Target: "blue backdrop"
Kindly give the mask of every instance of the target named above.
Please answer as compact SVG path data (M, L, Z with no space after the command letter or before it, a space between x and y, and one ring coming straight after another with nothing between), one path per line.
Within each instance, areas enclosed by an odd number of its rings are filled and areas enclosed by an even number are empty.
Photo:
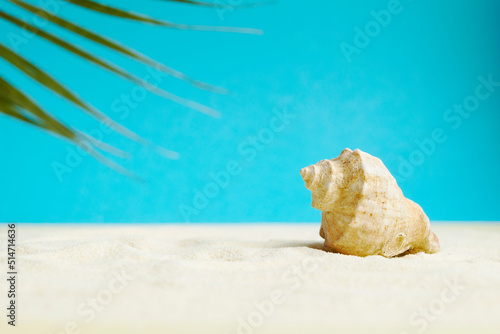
M66 122L133 154L133 160L116 160L146 180L142 183L121 175L79 151L73 145L0 115L1 156L0 179L0 220L30 222L284 222L319 221L320 213L310 206L310 192L305 189L298 170L325 158L335 158L345 147L358 148L381 158L397 179L406 196L421 204L431 220L500 220L500 149L500 26L498 1L405 0L397 1L310 1L288 0L258 8L233 10L195 7L159 1L106 1L108 3L176 22L263 28L263 35L174 30L107 17L64 3L51 7L51 1L31 1L83 25L129 45L170 66L196 78L231 90L229 95L214 94L147 70L143 66L42 21L34 21L32 15L4 2L0 7L129 69L142 78L149 75L153 82L173 93L203 103L221 112L219 120L139 90L127 82L7 23L0 21L0 42L11 47L73 89L99 109L156 144L180 153L179 160L170 160L111 132L87 115L30 80L1 60L0 72Z

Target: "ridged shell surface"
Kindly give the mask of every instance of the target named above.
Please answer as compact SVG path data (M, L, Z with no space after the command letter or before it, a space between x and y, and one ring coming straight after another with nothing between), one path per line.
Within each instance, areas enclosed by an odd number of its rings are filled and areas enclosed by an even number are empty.
M302 169L301 174L305 182L305 187L312 192L312 207L322 211L322 218L320 234L325 240L324 245L333 250L344 254L361 256L376 255L391 257L403 254L422 252L431 253L439 252L440 247L437 237L431 230L429 219L420 206L404 196L396 181L380 159L359 150L344 149L338 157L330 160L324 160Z

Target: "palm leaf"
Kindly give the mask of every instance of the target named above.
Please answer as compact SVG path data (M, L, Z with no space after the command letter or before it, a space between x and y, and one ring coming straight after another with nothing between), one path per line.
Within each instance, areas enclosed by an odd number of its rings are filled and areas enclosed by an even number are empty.
M120 173L133 178L137 178L137 176L97 151L89 139L90 136L86 135L82 136L82 133L71 129L57 120L52 116L43 110L34 102L30 98L0 77L0 110L6 114L29 123L52 133L60 136L79 146L90 154L100 162ZM29 112L36 119L31 119L22 114L21 109ZM115 149L111 152L120 152Z
M0 42L0 56L30 77L59 95L70 101L85 110L98 119L104 121L103 117L100 113L83 101L75 94L66 88L46 73L2 44Z
M220 117L219 112L213 109L196 102L182 98L159 88L142 80L136 76L122 69L117 66L95 56L86 51L67 42L52 34L38 28L13 16L2 11L0 11L0 17L41 37L61 47L70 52L83 58L112 72L117 75L122 77L142 87L155 94L170 100L174 102L216 118Z
M101 150L109 153L114 155L115 156L125 159L130 159L131 157L130 153L126 152L106 143L99 140L89 135L84 132L77 130L75 130L80 137L84 140L87 141L95 147Z
M204 26L196 25L177 24L172 22L156 19L143 14L123 10L95 2L91 0L64 0L78 6L101 13L122 18L128 19L160 26L184 30L214 31L225 32L230 32L250 34L262 34L262 30L245 28L223 27Z
M213 7L217 8L221 8L230 7L230 5L222 4L209 3L205 2L188 0L167 0L167 1L183 3L201 6Z
M82 138L105 151L117 156L124 158L130 157L125 152L102 142L80 131L71 129L60 122L51 115L44 111L29 98L9 83L0 77L0 109L5 110L5 113L20 120L42 128L48 131L61 136L77 144ZM28 118L21 110L27 111L33 118Z
M237 4L233 5L231 4L213 3L209 3L200 1L186 0L166 0L164 1L176 2L201 6L216 8L226 8L235 9L252 8L261 6L272 3L272 1L243 4Z
M217 8L228 8L232 7L231 5L227 4L220 4L203 2L199 1L187 0L166 0L166 1L183 3L188 4L190 4L200 6L212 7Z
M172 76L187 82L198 88L219 93L227 93L227 90L196 80L180 72L166 66L140 53L135 50L122 45L118 42L99 35L89 30L75 24L41 8L19 0L7 0L30 12L45 19L85 38L129 57L151 67L155 68Z
M22 114L22 113L16 110L14 106L9 102L11 101L7 101L2 97L4 96L0 96L0 112L17 119L23 122L25 122L40 128L41 126L40 124Z
M78 96L62 85L46 73L9 49L0 43L0 56L42 85L75 104L85 110L97 119L105 124L110 128L127 137L139 143L152 149L156 152L168 158L174 159L178 159L178 153L155 145L149 141L143 138L110 118L85 102L81 100ZM102 147L110 153L114 150L102 143L96 147ZM123 156L123 154L112 153L115 155ZM4 93L9 91L5 89Z
M114 121L104 114L80 99L77 95L66 88L46 73L25 59L15 53L0 43L0 56L39 83L59 95L65 98L86 111L97 119L105 124L112 129L125 136L146 146L154 146L150 142L118 123ZM170 158L176 155L175 151L168 154L166 154L164 150L162 154ZM154 147L153 148L158 151L158 148Z
M0 77L0 96L5 102L10 104L14 109L21 108L29 112L32 116L36 116L34 122L41 125L45 130L55 133L72 141L76 141L76 134L70 129L40 108L30 99L20 91Z
M115 170L131 177L137 178L135 175L101 154L96 148L122 158L130 157L127 153L92 137L76 129L65 125L39 106L29 97L5 80L0 75L0 112L6 115L67 140L81 147L102 163ZM178 158L177 153L154 145L111 119L64 86L51 76L7 47L0 43L0 57L7 61L43 86L69 101L118 132L154 150L158 153L171 158ZM0 10L0 18L5 20L42 38L86 60L136 84L160 96L217 118L220 114L212 109L196 102L179 97L143 81L133 74L99 57L52 34ZM226 93L223 89L201 82L162 64L138 52L111 39L102 36L38 7L21 0L8 0L14 4L65 29L103 46L200 88L221 93ZM218 31L257 34L261 34L262 30L254 29L223 27L214 27L179 24L153 18L142 14L126 11L88 0L64 0L75 5L107 15L165 27L188 30ZM233 6L190 0L165 0L207 7L230 8L255 7L264 3Z

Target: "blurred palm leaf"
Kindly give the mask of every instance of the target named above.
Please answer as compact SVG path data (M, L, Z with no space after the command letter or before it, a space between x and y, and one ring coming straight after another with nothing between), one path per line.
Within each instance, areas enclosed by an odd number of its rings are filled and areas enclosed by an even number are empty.
M100 151L104 151L119 157L126 157L127 153L99 141L71 126L65 125L54 116L35 103L30 97L13 86L0 75L0 112L71 142L83 148L101 162L121 173L131 176L133 175L118 164L102 155ZM45 72L26 59L20 56L8 47L0 43L0 56L32 79L80 108L122 135L152 148L157 152L170 158L177 158L177 153L158 147L111 119ZM23 0L7 0L11 3L64 29L151 67L187 82L198 88L225 94L226 90L201 82L156 61L131 48L74 23L42 8L31 4ZM135 75L100 57L94 55L88 51L72 43L68 42L17 17L0 9L0 18L26 30L80 57L144 88L153 93L175 102L213 117L219 117L219 112L201 104L175 95L142 80ZM176 29L214 31L261 34L261 30L229 27L215 27L179 24L157 19L141 14L123 10L89 0L63 0L74 5L110 16ZM183 3L200 6L221 8L231 6L200 1L180 0L166 0L166 1ZM258 6L263 3L237 6L242 7Z
M91 31L62 18L41 8L19 0L8 0L11 2L36 15L41 15L48 20L57 25L92 41L106 47L118 52L144 64L157 69L184 81L188 82L199 88L225 94L226 91L214 86L193 79L182 73L153 60L142 54L117 42L105 37L99 35Z
M163 20L159 20L142 14L122 10L89 0L64 0L71 3L100 13L109 15L141 22L171 28L186 30L218 31L223 32L249 33L252 34L260 34L262 31L255 29L241 28L221 27L179 24Z

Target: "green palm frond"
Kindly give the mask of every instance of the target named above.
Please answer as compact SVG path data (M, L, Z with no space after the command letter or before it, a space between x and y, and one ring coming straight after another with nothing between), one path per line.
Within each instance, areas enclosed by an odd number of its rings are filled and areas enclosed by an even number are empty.
M72 141L76 141L77 137L73 131L36 105L32 100L19 90L9 83L1 78L0 79L0 97L6 106L10 109L15 110L17 114L22 114L22 110L26 111L32 121L31 124L36 124L40 127L48 131L61 136Z
M79 131L71 129L59 121L40 107L32 100L19 90L0 77L0 111L19 120L21 120L62 138L67 140L80 147L102 163L115 170L123 174L133 178L138 179L138 177L110 159L101 154L95 147L98 147L102 150L117 156L127 157L121 151L106 144L102 143ZM93 142L96 144L94 147Z
M262 31L257 29L242 28L224 27L179 24L163 20L156 19L143 14L135 13L131 11L126 11L95 2L91 0L63 0L65 1L84 8L101 13L122 18L165 27L186 30L212 31L241 33L252 34L262 34Z
M91 31L73 23L41 8L30 4L20 0L7 0L36 15L40 15L55 24L61 27L92 41L129 57L144 64L157 69L176 78L180 79L189 83L196 87L207 90L219 93L227 93L226 90L208 84L194 79L180 72L166 66L130 48L108 38L99 35Z
M0 75L0 112L13 118L41 129L81 147L101 162L119 172L129 176L136 177L120 165L103 155L100 151L109 153L119 158L127 158L128 154L108 144L102 142L84 133L72 126L67 126L32 100L29 96L13 86ZM40 84L78 107L120 134L152 149L156 152L170 158L177 158L178 153L156 146L113 120L28 60L22 57L6 46L0 43L0 57ZM11 3L64 29L141 63L186 82L198 88L218 93L227 93L226 90L194 79L180 72L150 58L136 50L81 26L39 7L22 0L7 0ZM116 75L132 82L159 96L214 117L220 116L217 111L198 103L175 95L142 80L132 73L72 43L66 41L49 32L35 26L0 9L0 18L28 31L73 54ZM144 23L177 29L231 32L253 34L262 34L260 30L254 29L225 27L215 27L179 24L153 18L143 14L127 11L89 0L63 0L74 5L103 14ZM200 6L222 8L228 6L209 2L185 0L164 0ZM231 6L231 8L259 6L264 3L254 3L249 5Z
M65 87L46 73L31 63L0 43L0 56L30 77L42 85L81 108L100 121L108 125L116 131L125 136L135 141L143 142L146 141L136 134L111 119L107 116L84 101L80 99L77 95Z
M199 1L187 0L163 0L165 1L176 2L195 5L208 7L217 8L236 8L240 9L245 8L249 8L261 6L262 6L271 2L266 2L252 3L246 4L240 3L242 4L237 4L231 5L233 4L212 3Z
M47 32L21 20L0 10L0 17L39 36L84 59L112 72L117 75L134 83L144 88L153 93L177 103L206 114L213 117L219 117L219 113L216 111L206 106L177 96L140 79L140 78L132 74L105 60L95 56L83 49L65 41L53 34Z

